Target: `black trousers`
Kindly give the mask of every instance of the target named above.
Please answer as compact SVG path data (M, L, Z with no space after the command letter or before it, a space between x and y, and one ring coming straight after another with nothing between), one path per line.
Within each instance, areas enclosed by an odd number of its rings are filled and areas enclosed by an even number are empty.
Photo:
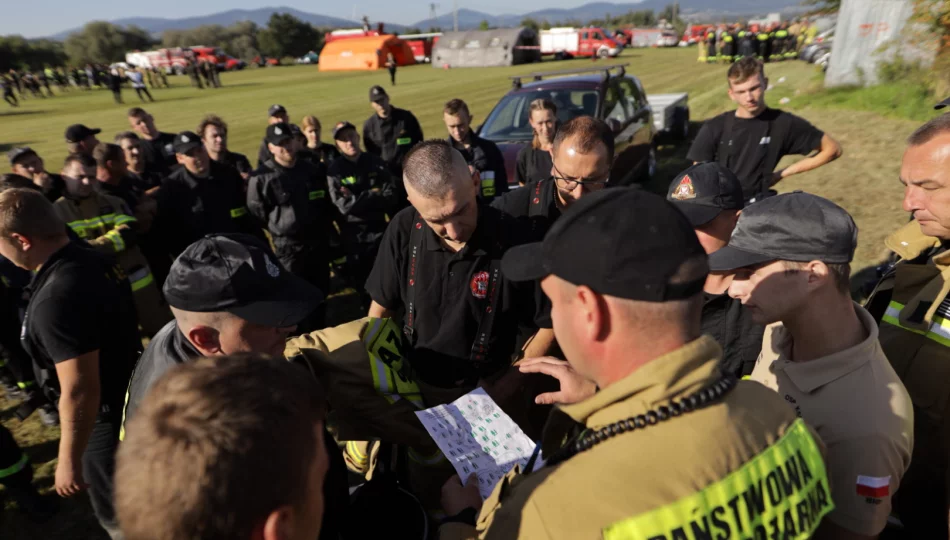
M276 255L285 269L307 281L319 289L326 296L330 291L330 267L329 248L325 247L317 248L309 247L303 248L275 240ZM298 324L296 333L301 334L324 328L326 324L326 304L324 302L315 307L314 311Z
M113 504L115 460L121 419L121 406L110 412L98 416L82 459L83 480L89 485L88 494L94 512L100 524L113 539L121 538Z
M393 68L389 68L389 72L391 80L391 84L394 85L396 84L395 78L396 76L396 67L391 67Z
M147 88L144 87L140 88L135 88L136 93L139 99L144 102L143 93L148 99L148 100L153 102L154 100L149 92Z

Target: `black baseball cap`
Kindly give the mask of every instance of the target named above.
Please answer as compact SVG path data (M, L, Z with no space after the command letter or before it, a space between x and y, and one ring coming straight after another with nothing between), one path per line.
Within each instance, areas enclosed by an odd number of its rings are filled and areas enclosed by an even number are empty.
M689 298L701 291L707 275L706 271L698 272L687 281L671 283L685 263L695 259L705 261L705 253L688 221L675 207L660 196L633 188L619 187L586 195L561 216L550 229L542 242L512 248L503 256L502 269L508 278L517 281L537 280L552 274L577 285L584 285L601 294L627 299L658 302Z
M710 268L715 271L726 271L779 260L807 262L816 260L831 264L844 264L852 261L857 241L857 227L853 219L844 209L830 201L818 196L798 191L767 198L746 207L740 217L727 246L710 255Z
M273 104L268 110L268 117L272 117L276 116L280 114L288 114L284 106L277 104Z
M298 137L303 137L304 135L303 131L301 129L298 125L294 124L289 124L290 129L293 136Z
M371 87L369 94L369 98L371 102L376 102L388 96L387 91L382 87L378 85Z
M281 122L267 126L265 141L270 144L278 145L285 141L294 137L292 129L290 125L286 123Z
M356 130L355 126L349 122L344 121L342 122L338 122L334 127L332 131L332 136L336 141L338 134L347 129L351 129Z
M90 128L82 124L75 124L67 127L65 134L65 138L68 143L77 143L82 141L92 135L95 135L101 133L101 129L95 128Z
M284 327L296 325L314 310L324 300L324 294L308 282L284 269L265 242L246 234L218 234L205 236L189 246L173 263L163 288L164 295L172 307L191 312L228 312L255 324L272 327Z
M201 139L194 132L188 131L183 131L175 136L173 143L173 149L176 154L186 154L192 150L202 145Z
M744 208L744 202L741 184L735 174L717 162L694 164L673 180L668 191L667 200L685 214L691 225L695 228L709 223L724 210L738 210Z
M936 110L940 110L948 106L950 106L950 98L947 98L935 105L934 108Z
M28 147L15 147L7 152L7 156L12 166L18 159L31 155L37 155L35 151Z

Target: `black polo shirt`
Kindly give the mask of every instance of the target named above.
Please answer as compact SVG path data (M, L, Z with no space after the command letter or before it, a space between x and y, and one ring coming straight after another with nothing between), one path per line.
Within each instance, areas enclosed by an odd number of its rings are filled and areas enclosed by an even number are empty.
M30 299L24 319L21 342L33 360L39 381L48 397L58 400L61 393L55 364L99 350L100 412L119 412L132 370L142 349L135 306L127 277L112 258L71 242L52 255L36 274L28 288Z
M481 179L481 187L478 195L482 202L489 203L508 192L508 181L505 163L503 155L495 143L481 138L474 133L469 133L469 148L467 148L450 137L446 140L461 153L467 163L479 172Z
M160 174L167 174L178 166L177 160L173 145L175 136L170 133L160 132L155 139L149 140L142 138L140 147L145 159L147 169Z
M496 209L480 204L476 230L464 248L457 253L451 252L419 217L414 208L406 208L394 217L386 231L374 266L366 285L366 290L375 302L392 311L405 311L410 286L415 288L414 306L409 358L414 374L421 381L441 387L451 387L473 383L480 377L488 376L511 364L520 326L550 327L548 304L537 283L518 283L510 281L501 274L496 286L498 291L492 309L494 317L484 361L473 361L472 349L491 296L491 280L489 275L496 267L506 249L531 240L528 232ZM414 277L410 278L412 231L420 223L421 244L415 263Z
M526 184L531 181L542 180L550 178L553 165L551 154L545 150L535 149L528 145L519 150L516 161L515 174L515 181L519 184Z
M541 241L546 233L561 214L556 198L556 188L553 178L542 180L532 180L522 187L514 190L493 201L492 206L513 217L531 231L532 237L536 241Z
M248 159L245 155L236 152L226 151L217 162L234 168L241 174L252 174L253 169Z

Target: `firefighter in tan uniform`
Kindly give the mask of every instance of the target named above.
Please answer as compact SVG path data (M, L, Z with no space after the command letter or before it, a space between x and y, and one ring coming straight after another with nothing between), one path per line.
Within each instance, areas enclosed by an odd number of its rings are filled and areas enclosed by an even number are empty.
M711 271L733 273L729 295L742 302L756 323L767 325L760 355L750 378L779 393L785 403L819 435L827 448L826 457L835 509L827 516L818 537L851 540L877 538L886 527L893 499L910 464L913 445L913 409L909 395L879 345L877 323L866 310L851 300L848 266L856 248L857 228L849 213L829 200L807 193L796 192L775 196L749 206L741 215L727 246L710 255Z
M905 527L907 538L944 539L948 537L948 519L950 515L950 430L947 425L950 389L950 253L947 249L950 244L950 115L945 114L920 127L908 140L908 147L903 157L900 179L905 186L903 209L913 214L914 219L886 239L885 245L899 256L899 260L883 277L867 302L868 309L880 322L880 341L885 353L910 394L914 407L914 446L911 466L894 501L894 509Z
M96 191L94 187L97 182L95 161L90 157L75 154L68 157L64 166L63 177L66 187L66 194L53 204L57 213L73 230L78 235L99 251L115 255L120 265L127 276L132 289L140 325L145 335L151 337L173 317L163 300L146 261L138 246L134 244L134 227L137 221L122 200Z
M619 188L586 196L554 225L542 243L511 249L502 266L513 279L539 279L551 302L555 335L570 363L545 358L528 360L521 370L548 373L561 380L561 392L549 397L566 404L555 410L547 422L541 444L541 458L515 469L500 481L483 505L472 478L464 487L456 476L443 487L443 506L449 516L439 529L441 538L609 539L754 538L809 538L833 506L819 442L773 391L719 371L721 350L711 337L700 337L701 292L707 273L706 256L687 220L675 208L656 195ZM622 241L636 235L638 242Z

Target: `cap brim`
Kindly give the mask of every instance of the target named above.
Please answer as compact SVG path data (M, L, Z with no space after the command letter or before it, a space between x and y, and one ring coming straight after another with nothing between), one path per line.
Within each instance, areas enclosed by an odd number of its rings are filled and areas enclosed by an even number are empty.
M936 110L940 110L950 106L950 98L949 98L940 102L934 106L935 111Z
M202 143L198 142L197 143L193 143L186 146L181 146L175 149L175 154L186 154L191 151L202 146Z
M510 248L502 257L501 268L506 278L515 281L532 281L547 277L551 272L543 265L542 250L542 244L538 242Z
M238 307L227 308L226 311L255 324L269 327L282 328L297 325L320 305L325 298L325 294L310 283L297 276L284 271L281 277L281 284L269 295L267 300L254 302Z
M99 128L93 128L95 129L90 129L90 135L96 135L101 133L103 131Z
M672 200L673 205L684 214L691 225L695 228L706 224L716 218L723 209L715 207Z
M728 245L709 255L709 266L711 271L725 271L752 266L776 260L776 256L749 252Z

